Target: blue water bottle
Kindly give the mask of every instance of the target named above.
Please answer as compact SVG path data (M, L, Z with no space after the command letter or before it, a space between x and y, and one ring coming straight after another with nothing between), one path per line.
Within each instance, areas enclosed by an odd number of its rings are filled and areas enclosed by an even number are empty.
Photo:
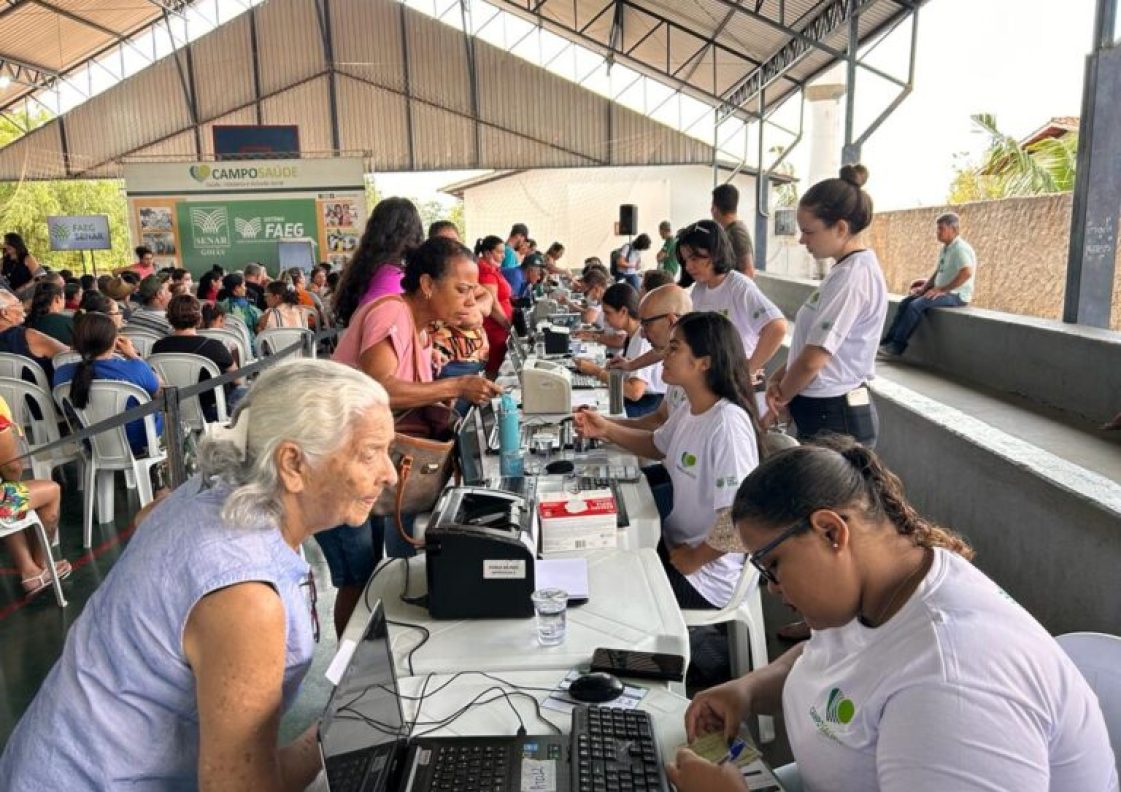
M524 475L520 430L520 418L515 400L508 394L504 394L501 398L498 413L499 430L500 470L501 475L505 477L515 477Z

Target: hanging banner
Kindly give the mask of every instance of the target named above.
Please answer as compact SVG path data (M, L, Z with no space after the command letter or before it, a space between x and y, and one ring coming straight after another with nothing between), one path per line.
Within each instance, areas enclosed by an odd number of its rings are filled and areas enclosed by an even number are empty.
M184 267L198 275L219 263L229 271L257 261L276 274L279 264L278 241L311 237L317 244L317 260L330 262L336 270L342 267L356 248L366 217L362 159L258 160L244 162L125 164L124 172L134 238L154 251L157 266Z
M89 215L87 216L47 216L47 223L51 250L63 251L104 250L111 249L108 215Z

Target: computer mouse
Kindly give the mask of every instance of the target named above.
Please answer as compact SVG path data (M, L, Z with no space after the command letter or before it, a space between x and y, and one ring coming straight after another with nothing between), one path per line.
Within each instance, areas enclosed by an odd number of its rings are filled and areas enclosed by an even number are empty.
M549 463L545 467L546 473L552 475L564 475L571 474L575 469L575 465L572 460L555 460Z
M571 682L568 691L570 696L580 702L593 703L601 703L611 701L619 697L624 691L625 687L622 681L613 675L605 672L593 672L580 676Z

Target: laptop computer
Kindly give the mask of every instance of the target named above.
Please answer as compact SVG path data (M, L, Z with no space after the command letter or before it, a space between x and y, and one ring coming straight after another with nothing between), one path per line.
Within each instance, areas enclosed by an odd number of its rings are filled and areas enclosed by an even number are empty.
M542 770L556 780L553 789L563 792L576 786L569 780L573 737L556 735L423 738L409 739L410 725L404 718L382 603L378 600L373 607L362 636L326 706L319 728L319 744L330 792L425 792L448 789L460 792L517 792L522 789L526 771Z
M489 410L493 418L493 407L489 403L480 407L473 406L459 425L456 438L458 459L463 484L473 486L488 486L528 498L532 497L533 489L531 480L526 476L503 477L493 482L485 475L484 456L489 447L491 431L494 429L493 422L488 426L485 416Z

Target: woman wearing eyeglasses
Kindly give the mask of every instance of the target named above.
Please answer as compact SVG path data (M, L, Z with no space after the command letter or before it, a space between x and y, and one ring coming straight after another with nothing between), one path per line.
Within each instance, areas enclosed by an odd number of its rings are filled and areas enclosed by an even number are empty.
M817 183L802 197L797 211L802 243L816 259L832 258L836 262L830 272L797 313L787 363L770 376L766 396L770 418L787 409L797 426L800 441L826 431L849 435L872 448L878 436L878 418L866 383L874 377L874 363L887 312L887 288L876 254L862 245L860 234L872 222L873 202L863 189L868 173L861 165L845 165L838 177Z
M728 317L739 331L751 373L761 372L781 345L786 331L786 320L780 309L766 297L752 279L737 270L735 253L728 234L714 221L702 220L684 228L678 235L675 254L680 264L694 280L692 299L695 311L714 311Z
M1076 667L1041 625L969 561L972 551L962 538L927 522L906 500L901 483L871 451L842 436L833 436L819 445L802 446L772 456L747 477L735 496L731 517L770 591L804 614L813 636L765 667L697 695L685 715L688 739L716 730L732 736L746 715L782 713L797 768L779 769L788 790L828 790L832 792L975 792L1005 790L1113 792L1119 788L1113 755L1099 703ZM682 751L667 772L679 792L746 790L740 774Z
M52 789L167 789L304 790L321 768L314 724L289 744L278 745L281 716L293 701L312 660L314 641L306 584L310 568L298 551L312 535L340 523L361 524L384 488L397 479L387 450L395 432L385 389L360 371L329 361L303 360L282 363L260 375L240 405L233 428L215 430L199 447L200 476L183 484L144 516L127 547L69 631L62 654L15 729L0 760L3 788L12 792Z
M737 484L755 468L760 458L754 400L739 335L729 320L718 314L709 312L685 314L675 325L664 356L662 378L665 383L683 388L689 406L670 410L667 422L654 431L622 425L591 411L576 412L574 423L581 436L609 440L641 457L664 461L673 487L673 507L662 523L662 541L659 548L672 587L682 609L719 609L728 602L741 575L744 561L742 553L727 553L707 541L730 506Z

